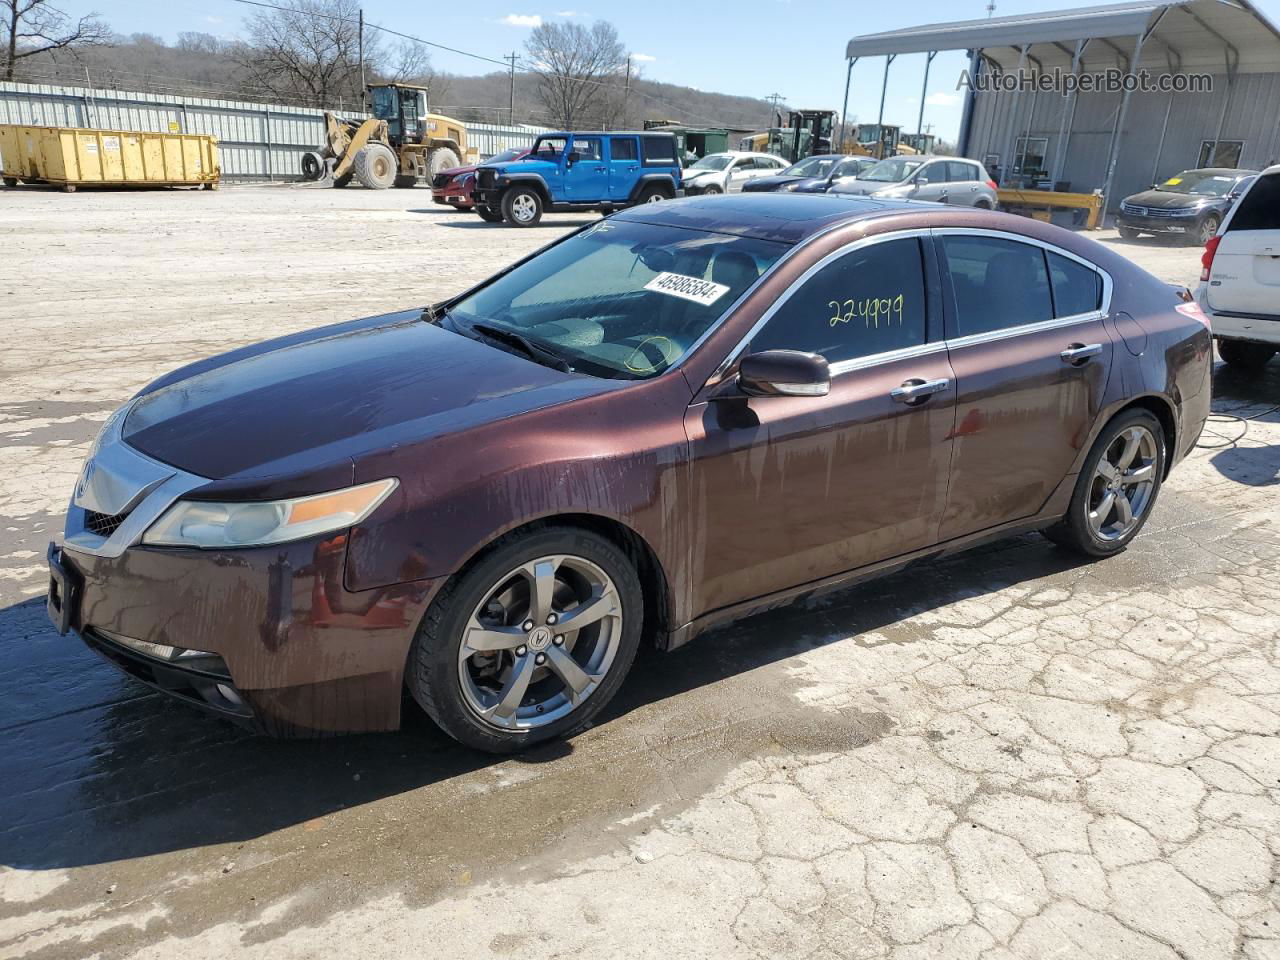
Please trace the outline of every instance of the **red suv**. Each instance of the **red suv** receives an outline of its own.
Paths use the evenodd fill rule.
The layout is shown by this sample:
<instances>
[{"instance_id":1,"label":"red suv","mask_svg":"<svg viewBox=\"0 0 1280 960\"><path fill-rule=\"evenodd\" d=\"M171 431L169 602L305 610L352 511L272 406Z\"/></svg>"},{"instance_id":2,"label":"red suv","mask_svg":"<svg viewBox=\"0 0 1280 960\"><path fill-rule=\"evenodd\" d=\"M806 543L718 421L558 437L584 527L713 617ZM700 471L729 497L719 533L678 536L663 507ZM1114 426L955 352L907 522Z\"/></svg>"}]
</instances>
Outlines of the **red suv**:
<instances>
[{"instance_id":1,"label":"red suv","mask_svg":"<svg viewBox=\"0 0 1280 960\"><path fill-rule=\"evenodd\" d=\"M461 210L470 210L474 208L473 191L475 184L475 172L481 165L518 160L528 155L531 150L527 147L508 149L491 157L482 164L473 164L450 168L439 172L432 178L432 198L435 203L453 206Z\"/></svg>"}]
</instances>

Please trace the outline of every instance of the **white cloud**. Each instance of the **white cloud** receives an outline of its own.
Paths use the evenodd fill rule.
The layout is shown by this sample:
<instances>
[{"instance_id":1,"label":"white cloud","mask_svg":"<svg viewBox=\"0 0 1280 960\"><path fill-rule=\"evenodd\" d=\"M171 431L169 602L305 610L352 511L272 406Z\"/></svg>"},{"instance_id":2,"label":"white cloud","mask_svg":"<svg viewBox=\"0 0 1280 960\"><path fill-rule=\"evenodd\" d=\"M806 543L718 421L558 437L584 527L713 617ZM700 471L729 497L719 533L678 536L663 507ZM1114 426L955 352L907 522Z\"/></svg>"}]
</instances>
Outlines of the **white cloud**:
<instances>
[{"instance_id":1,"label":"white cloud","mask_svg":"<svg viewBox=\"0 0 1280 960\"><path fill-rule=\"evenodd\" d=\"M537 15L508 14L500 20L501 23L511 26L525 28L535 28L542 25L542 17Z\"/></svg>"},{"instance_id":2,"label":"white cloud","mask_svg":"<svg viewBox=\"0 0 1280 960\"><path fill-rule=\"evenodd\" d=\"M927 96L925 101L926 105L933 106L955 106L961 102L960 94L943 92L935 92Z\"/></svg>"},{"instance_id":3,"label":"white cloud","mask_svg":"<svg viewBox=\"0 0 1280 960\"><path fill-rule=\"evenodd\" d=\"M650 55L638 53L631 54L631 59L637 62L655 62L657 58Z\"/></svg>"},{"instance_id":4,"label":"white cloud","mask_svg":"<svg viewBox=\"0 0 1280 960\"><path fill-rule=\"evenodd\" d=\"M223 18L216 16L212 15L208 15L204 18L207 23L213 24L220 24L223 22Z\"/></svg>"},{"instance_id":5,"label":"white cloud","mask_svg":"<svg viewBox=\"0 0 1280 960\"><path fill-rule=\"evenodd\" d=\"M563 11L559 11L554 14L555 16L565 18L570 18L583 15L576 10L565 10Z\"/></svg>"}]
</instances>

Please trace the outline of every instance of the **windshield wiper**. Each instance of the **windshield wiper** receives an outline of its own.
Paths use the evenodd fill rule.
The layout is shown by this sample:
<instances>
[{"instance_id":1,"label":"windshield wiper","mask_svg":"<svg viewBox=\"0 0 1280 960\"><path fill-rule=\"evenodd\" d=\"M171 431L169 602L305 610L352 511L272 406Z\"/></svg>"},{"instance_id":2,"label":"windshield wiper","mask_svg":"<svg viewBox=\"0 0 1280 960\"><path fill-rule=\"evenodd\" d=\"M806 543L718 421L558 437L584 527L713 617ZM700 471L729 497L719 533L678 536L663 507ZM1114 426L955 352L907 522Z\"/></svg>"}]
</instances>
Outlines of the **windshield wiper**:
<instances>
[{"instance_id":1,"label":"windshield wiper","mask_svg":"<svg viewBox=\"0 0 1280 960\"><path fill-rule=\"evenodd\" d=\"M521 334L506 328L483 322L472 322L468 325L469 329L486 337L515 347L535 361L562 372L572 372L570 365L560 356Z\"/></svg>"}]
</instances>

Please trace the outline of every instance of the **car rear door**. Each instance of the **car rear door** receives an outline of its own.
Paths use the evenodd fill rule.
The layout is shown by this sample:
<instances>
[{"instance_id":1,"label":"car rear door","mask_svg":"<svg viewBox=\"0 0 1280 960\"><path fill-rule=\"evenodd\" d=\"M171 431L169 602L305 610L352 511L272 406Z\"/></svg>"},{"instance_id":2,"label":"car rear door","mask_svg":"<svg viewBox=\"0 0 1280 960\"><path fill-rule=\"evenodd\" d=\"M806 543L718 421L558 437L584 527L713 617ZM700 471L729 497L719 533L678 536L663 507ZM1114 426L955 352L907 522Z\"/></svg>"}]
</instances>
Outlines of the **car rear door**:
<instances>
[{"instance_id":1,"label":"car rear door","mask_svg":"<svg viewBox=\"0 0 1280 960\"><path fill-rule=\"evenodd\" d=\"M610 136L608 140L609 198L616 201L625 201L629 199L633 188L638 179L640 163L638 138L634 136Z\"/></svg>"},{"instance_id":2,"label":"car rear door","mask_svg":"<svg viewBox=\"0 0 1280 960\"><path fill-rule=\"evenodd\" d=\"M813 265L777 301L745 338L742 353L785 348L821 353L830 362L831 384L827 397L698 397L688 410L686 427L691 443L694 498L699 510L694 562L697 609L710 610L821 579L933 544L945 502L954 409L953 377L943 342L936 261L923 255L930 239L922 231L861 239Z\"/></svg>"},{"instance_id":3,"label":"car rear door","mask_svg":"<svg viewBox=\"0 0 1280 960\"><path fill-rule=\"evenodd\" d=\"M974 164L953 160L946 162L949 185L948 203L960 205L974 206L978 197L981 182L978 176L978 169Z\"/></svg>"},{"instance_id":4,"label":"car rear door","mask_svg":"<svg viewBox=\"0 0 1280 960\"><path fill-rule=\"evenodd\" d=\"M939 534L947 540L1034 515L1069 474L1100 412L1114 348L1104 320L1110 280L1094 266L1063 250L997 231L935 228L946 294L948 353L956 377L957 405L950 492Z\"/></svg>"},{"instance_id":5,"label":"car rear door","mask_svg":"<svg viewBox=\"0 0 1280 960\"><path fill-rule=\"evenodd\" d=\"M1270 172L1258 177L1231 211L1220 235L1207 286L1207 300L1212 311L1256 317L1280 319L1280 172Z\"/></svg>"}]
</instances>

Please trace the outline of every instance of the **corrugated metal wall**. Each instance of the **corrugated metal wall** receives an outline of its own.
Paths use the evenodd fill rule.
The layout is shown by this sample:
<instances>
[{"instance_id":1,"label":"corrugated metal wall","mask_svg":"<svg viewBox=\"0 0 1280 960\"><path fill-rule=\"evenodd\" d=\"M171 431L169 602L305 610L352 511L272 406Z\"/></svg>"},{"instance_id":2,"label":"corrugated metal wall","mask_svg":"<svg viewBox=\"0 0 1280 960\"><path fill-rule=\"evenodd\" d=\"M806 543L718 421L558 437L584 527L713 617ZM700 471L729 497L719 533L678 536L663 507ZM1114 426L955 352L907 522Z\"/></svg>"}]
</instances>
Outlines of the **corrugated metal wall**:
<instances>
[{"instance_id":1,"label":"corrugated metal wall","mask_svg":"<svg viewBox=\"0 0 1280 960\"><path fill-rule=\"evenodd\" d=\"M322 110L269 104L70 87L0 82L0 123L207 134L217 137L224 179L296 179L299 174L301 155L321 143L324 131ZM484 158L513 146L531 145L535 136L547 128L522 125L467 124L470 140ZM361 115L343 111L344 117Z\"/></svg>"},{"instance_id":2,"label":"corrugated metal wall","mask_svg":"<svg viewBox=\"0 0 1280 960\"><path fill-rule=\"evenodd\" d=\"M1241 167L1258 169L1280 160L1280 73L1239 74L1228 105L1226 76L1215 76L1212 94L1154 94L1134 93L1130 99L1109 208L1114 209L1123 197L1143 189L1156 180L1197 164L1202 141L1215 139L1225 109L1221 140L1244 140ZM1038 94L1033 108L1031 93L1000 93L977 96L969 154L979 160L990 153L1000 154L1002 167L1008 168L1016 137L1026 132L1048 138L1048 166L1052 169L1060 146L1059 129L1066 98L1053 94ZM1104 186L1107 157L1121 97L1117 94L1081 94L1078 99L1070 135L1066 137L1067 153L1061 179L1070 182L1070 190L1087 193Z\"/></svg>"}]
</instances>

